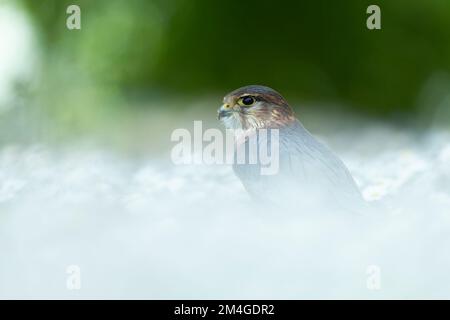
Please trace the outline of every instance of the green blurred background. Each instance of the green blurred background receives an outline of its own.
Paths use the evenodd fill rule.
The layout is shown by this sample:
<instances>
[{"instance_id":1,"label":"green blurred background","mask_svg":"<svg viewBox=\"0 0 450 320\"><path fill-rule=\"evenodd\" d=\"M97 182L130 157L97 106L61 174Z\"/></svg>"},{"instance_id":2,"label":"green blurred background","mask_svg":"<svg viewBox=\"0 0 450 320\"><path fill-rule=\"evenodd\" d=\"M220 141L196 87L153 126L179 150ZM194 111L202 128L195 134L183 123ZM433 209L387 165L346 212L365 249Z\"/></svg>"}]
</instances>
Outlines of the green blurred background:
<instances>
[{"instance_id":1,"label":"green blurred background","mask_svg":"<svg viewBox=\"0 0 450 320\"><path fill-rule=\"evenodd\" d=\"M203 113L213 115L224 94L238 87L249 84L265 84L278 90L297 106L310 106L327 116L330 105L340 112L391 121L401 124L409 122L427 124L448 114L450 85L450 0L345 1L317 0L268 1L152 0L83 0L73 1L51 0L22 0L14 2L30 19L39 47L41 67L33 86L18 84L18 93L35 106L36 116L59 126L61 132L83 132L101 127L103 122L125 123L131 114L157 118L181 113L189 105L196 105ZM66 9L72 3L81 7L82 30L69 31L66 27ZM380 5L382 30L366 29L367 7L372 4ZM123 130L132 130L138 127L133 119Z\"/></svg>"}]
</instances>

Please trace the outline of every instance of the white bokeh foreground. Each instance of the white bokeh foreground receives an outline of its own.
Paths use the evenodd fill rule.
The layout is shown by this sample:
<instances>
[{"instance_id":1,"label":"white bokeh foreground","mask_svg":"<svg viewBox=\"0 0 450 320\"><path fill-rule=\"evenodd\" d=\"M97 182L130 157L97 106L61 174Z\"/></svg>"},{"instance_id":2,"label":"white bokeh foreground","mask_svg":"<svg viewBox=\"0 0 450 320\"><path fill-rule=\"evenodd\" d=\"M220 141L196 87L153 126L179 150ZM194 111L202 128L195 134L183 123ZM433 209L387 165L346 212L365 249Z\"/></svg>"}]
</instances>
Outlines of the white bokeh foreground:
<instances>
[{"instance_id":1,"label":"white bokeh foreground","mask_svg":"<svg viewBox=\"0 0 450 320\"><path fill-rule=\"evenodd\" d=\"M262 208L254 207L230 167L198 166L173 166L164 158L135 162L111 153L85 150L71 151L51 150L43 146L23 147L4 147L0 155L0 298L370 298L450 298L450 135L438 132L419 135L379 128L367 130L357 136L342 136L340 140L352 139L352 151L338 150L358 181L367 199L381 198L388 211L365 216L294 212L268 212ZM66 268L71 265L79 266L81 271L81 289L68 290ZM369 265L380 269L380 288L367 287Z\"/></svg>"}]
</instances>

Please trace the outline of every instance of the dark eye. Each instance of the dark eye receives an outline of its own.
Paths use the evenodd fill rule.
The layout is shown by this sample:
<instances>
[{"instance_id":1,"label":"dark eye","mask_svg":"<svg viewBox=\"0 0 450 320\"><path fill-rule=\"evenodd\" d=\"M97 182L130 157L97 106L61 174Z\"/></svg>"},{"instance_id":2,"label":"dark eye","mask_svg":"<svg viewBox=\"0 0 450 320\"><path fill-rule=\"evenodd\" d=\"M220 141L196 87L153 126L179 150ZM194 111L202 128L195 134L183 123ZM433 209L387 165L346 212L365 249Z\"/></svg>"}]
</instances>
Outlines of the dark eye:
<instances>
[{"instance_id":1,"label":"dark eye","mask_svg":"<svg viewBox=\"0 0 450 320\"><path fill-rule=\"evenodd\" d=\"M248 106L249 106L255 103L255 99L254 98L250 96L247 96L242 98L242 104Z\"/></svg>"}]
</instances>

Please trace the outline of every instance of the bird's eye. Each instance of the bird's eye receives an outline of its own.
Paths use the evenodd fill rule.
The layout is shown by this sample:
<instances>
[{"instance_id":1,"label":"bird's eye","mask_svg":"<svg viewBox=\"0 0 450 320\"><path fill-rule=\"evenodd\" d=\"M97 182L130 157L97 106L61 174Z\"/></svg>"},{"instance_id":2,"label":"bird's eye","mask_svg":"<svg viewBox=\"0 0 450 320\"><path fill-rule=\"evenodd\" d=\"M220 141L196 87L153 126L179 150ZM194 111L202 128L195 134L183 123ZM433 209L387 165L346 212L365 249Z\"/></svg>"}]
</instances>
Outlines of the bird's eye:
<instances>
[{"instance_id":1,"label":"bird's eye","mask_svg":"<svg viewBox=\"0 0 450 320\"><path fill-rule=\"evenodd\" d=\"M250 106L254 104L255 102L255 101L254 97L248 96L244 96L246 97L241 98L241 104L245 106Z\"/></svg>"}]
</instances>

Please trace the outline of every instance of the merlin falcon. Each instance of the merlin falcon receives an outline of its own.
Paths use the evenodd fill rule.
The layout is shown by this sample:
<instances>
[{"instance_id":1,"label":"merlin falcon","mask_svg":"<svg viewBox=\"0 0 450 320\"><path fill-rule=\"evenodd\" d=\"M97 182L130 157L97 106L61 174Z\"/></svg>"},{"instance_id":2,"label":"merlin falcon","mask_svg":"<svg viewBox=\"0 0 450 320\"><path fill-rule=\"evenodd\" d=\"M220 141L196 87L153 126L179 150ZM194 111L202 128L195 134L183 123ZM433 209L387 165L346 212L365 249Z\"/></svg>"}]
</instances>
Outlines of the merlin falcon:
<instances>
[{"instance_id":1,"label":"merlin falcon","mask_svg":"<svg viewBox=\"0 0 450 320\"><path fill-rule=\"evenodd\" d=\"M263 203L271 204L277 207L290 208L296 210L300 208L312 208L325 205L333 209L337 208L352 211L357 211L366 205L353 178L344 164L327 146L317 140L300 122L294 114L293 110L282 96L274 90L268 87L255 85L240 88L226 95L223 100L223 104L218 111L218 118L222 121L226 128L236 131L235 138L235 154L243 150L245 154L249 155L249 137L255 137L257 146L274 143L270 130L277 130L277 142L279 161L279 167L276 173L268 175L261 174L261 164L259 160L254 163L233 163L233 169L250 195ZM264 136L260 133L264 130L266 132Z\"/></svg>"}]
</instances>

